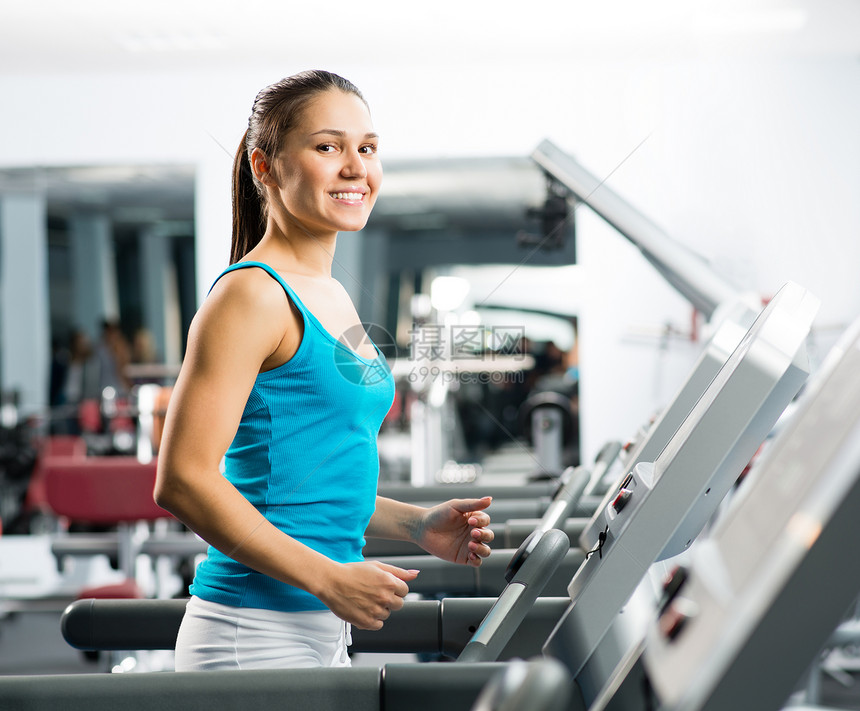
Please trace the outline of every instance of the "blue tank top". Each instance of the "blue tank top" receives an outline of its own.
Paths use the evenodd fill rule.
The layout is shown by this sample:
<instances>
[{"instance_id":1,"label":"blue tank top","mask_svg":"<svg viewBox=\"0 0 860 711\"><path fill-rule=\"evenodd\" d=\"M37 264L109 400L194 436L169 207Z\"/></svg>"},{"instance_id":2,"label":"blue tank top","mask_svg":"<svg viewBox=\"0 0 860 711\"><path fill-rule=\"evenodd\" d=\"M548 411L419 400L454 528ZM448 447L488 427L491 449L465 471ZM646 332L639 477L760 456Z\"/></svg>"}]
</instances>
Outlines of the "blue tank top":
<instances>
[{"instance_id":1,"label":"blue tank top","mask_svg":"<svg viewBox=\"0 0 860 711\"><path fill-rule=\"evenodd\" d=\"M392 403L394 392L393 378L382 354L372 360L362 357L332 336L303 304L296 294L270 266L256 262L242 262L232 265L218 277L239 268L261 267L282 286L305 323L302 339L294 356L281 366L257 375L234 439L225 456L225 476L273 525L292 537L339 563L357 562L363 559L364 533L375 507L379 467L377 440L379 428ZM305 591L252 570L210 546L206 559L198 567L189 592L206 600L236 606L286 611L325 610L322 601Z\"/></svg>"}]
</instances>

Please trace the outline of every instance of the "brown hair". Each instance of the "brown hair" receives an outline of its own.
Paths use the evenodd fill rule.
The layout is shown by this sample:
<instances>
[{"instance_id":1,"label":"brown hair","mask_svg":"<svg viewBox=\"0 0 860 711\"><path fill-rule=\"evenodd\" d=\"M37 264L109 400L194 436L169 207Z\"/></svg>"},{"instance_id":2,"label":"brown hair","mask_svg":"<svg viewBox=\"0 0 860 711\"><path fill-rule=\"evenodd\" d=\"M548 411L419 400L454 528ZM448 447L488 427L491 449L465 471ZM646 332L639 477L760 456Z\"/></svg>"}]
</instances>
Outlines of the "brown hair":
<instances>
[{"instance_id":1,"label":"brown hair","mask_svg":"<svg viewBox=\"0 0 860 711\"><path fill-rule=\"evenodd\" d=\"M277 155L286 134L298 121L301 112L312 98L320 93L336 89L356 96L367 104L359 89L349 81L333 73L321 70L311 70L287 77L261 90L256 96L246 131L234 158L232 185L233 224L230 264L240 261L261 239L266 227L266 205L264 188L255 177L249 161L253 149L259 149L271 160Z\"/></svg>"}]
</instances>

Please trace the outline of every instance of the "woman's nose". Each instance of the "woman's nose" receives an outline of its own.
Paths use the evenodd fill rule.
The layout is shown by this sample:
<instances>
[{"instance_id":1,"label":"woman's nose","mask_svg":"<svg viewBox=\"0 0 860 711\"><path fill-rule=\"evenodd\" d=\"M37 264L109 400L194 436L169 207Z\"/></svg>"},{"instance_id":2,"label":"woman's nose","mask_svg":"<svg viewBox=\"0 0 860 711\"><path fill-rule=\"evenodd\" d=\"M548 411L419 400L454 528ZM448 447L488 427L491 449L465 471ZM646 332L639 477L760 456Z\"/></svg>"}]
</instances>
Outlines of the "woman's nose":
<instances>
[{"instance_id":1,"label":"woman's nose","mask_svg":"<svg viewBox=\"0 0 860 711\"><path fill-rule=\"evenodd\" d=\"M343 177L366 177L367 171L362 155L356 151L350 151L344 154L345 158L342 170Z\"/></svg>"}]
</instances>

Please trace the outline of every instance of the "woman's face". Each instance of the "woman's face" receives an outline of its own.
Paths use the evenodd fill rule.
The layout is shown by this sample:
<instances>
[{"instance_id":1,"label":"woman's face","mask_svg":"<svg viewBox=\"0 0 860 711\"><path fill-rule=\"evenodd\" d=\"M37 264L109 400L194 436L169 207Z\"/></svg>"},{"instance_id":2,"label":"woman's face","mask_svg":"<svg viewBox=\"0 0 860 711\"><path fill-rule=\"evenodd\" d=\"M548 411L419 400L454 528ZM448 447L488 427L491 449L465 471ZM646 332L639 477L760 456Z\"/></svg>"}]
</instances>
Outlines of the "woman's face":
<instances>
[{"instance_id":1,"label":"woman's face","mask_svg":"<svg viewBox=\"0 0 860 711\"><path fill-rule=\"evenodd\" d=\"M274 170L275 194L270 191L270 208L277 215L281 210L288 221L298 223L313 234L361 230L368 220L382 181L382 168L378 155L378 136L374 131L369 112L362 100L352 94L331 90L316 96L306 106L297 124L287 135L280 154L276 157Z\"/></svg>"}]
</instances>

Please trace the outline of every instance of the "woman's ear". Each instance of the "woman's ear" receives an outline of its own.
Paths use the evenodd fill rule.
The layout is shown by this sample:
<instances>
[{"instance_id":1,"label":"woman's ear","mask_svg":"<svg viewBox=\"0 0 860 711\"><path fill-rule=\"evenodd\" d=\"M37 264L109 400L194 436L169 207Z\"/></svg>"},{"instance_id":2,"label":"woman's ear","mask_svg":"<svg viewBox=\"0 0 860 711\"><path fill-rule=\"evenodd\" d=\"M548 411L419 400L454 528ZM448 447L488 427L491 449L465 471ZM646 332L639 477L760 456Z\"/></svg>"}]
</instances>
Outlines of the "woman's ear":
<instances>
[{"instance_id":1,"label":"woman's ear","mask_svg":"<svg viewBox=\"0 0 860 711\"><path fill-rule=\"evenodd\" d=\"M256 178L264 185L270 186L275 184L271 172L271 166L269 160L259 148L255 148L252 152L250 157L251 167Z\"/></svg>"}]
</instances>

